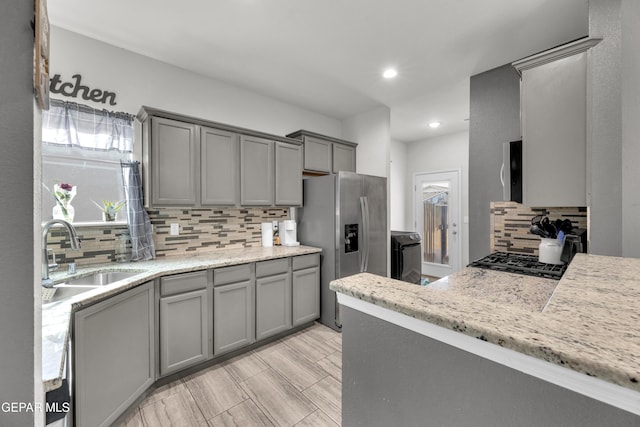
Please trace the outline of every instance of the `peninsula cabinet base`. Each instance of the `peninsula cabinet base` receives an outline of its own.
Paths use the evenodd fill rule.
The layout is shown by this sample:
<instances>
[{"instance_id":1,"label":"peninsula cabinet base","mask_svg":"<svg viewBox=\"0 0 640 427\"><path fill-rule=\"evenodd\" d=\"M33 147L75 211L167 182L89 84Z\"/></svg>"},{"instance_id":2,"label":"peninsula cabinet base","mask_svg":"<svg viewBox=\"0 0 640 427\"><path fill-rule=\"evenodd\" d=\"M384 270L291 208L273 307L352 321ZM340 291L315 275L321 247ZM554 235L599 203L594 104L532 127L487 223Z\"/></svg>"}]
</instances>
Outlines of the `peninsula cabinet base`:
<instances>
[{"instance_id":1,"label":"peninsula cabinet base","mask_svg":"<svg viewBox=\"0 0 640 427\"><path fill-rule=\"evenodd\" d=\"M343 373L342 418L344 426L368 426L413 425L494 427L507 426L640 426L640 417L631 413L489 360L348 307L343 306Z\"/></svg>"}]
</instances>

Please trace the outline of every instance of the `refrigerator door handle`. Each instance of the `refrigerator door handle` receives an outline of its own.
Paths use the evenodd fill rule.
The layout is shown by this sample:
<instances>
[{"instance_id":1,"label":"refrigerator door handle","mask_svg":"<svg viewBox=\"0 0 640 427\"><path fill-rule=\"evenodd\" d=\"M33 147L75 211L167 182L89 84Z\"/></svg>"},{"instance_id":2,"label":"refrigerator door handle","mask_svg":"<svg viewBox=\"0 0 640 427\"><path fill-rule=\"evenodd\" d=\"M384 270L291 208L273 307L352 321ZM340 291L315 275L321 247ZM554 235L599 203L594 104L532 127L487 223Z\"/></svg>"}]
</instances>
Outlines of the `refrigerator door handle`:
<instances>
[{"instance_id":1,"label":"refrigerator door handle","mask_svg":"<svg viewBox=\"0 0 640 427\"><path fill-rule=\"evenodd\" d=\"M366 196L362 196L360 199L362 219L363 231L363 252L361 258L361 272L365 272L368 270L369 252L370 219L370 215L369 211L368 200Z\"/></svg>"},{"instance_id":2,"label":"refrigerator door handle","mask_svg":"<svg viewBox=\"0 0 640 427\"><path fill-rule=\"evenodd\" d=\"M366 232L365 223L366 219L365 206L365 198L363 195L360 199L360 209L362 229L362 240L363 238L362 247L362 252L360 256L360 271L361 273L365 271L365 258L364 254L366 251Z\"/></svg>"}]
</instances>

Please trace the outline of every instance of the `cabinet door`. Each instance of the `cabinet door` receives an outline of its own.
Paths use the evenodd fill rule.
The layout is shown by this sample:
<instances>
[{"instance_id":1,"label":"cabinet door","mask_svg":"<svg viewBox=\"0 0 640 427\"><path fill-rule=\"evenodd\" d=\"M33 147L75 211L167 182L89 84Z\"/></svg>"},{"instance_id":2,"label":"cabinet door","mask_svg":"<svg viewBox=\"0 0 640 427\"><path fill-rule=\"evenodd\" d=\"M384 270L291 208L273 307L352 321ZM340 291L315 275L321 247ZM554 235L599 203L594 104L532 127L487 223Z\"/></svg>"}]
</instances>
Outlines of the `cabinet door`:
<instances>
[{"instance_id":1,"label":"cabinet door","mask_svg":"<svg viewBox=\"0 0 640 427\"><path fill-rule=\"evenodd\" d=\"M153 117L152 122L151 143L152 191L152 204L160 206L174 205L181 206L192 206L196 204L196 200L197 152L196 125L168 119Z\"/></svg>"},{"instance_id":2,"label":"cabinet door","mask_svg":"<svg viewBox=\"0 0 640 427\"><path fill-rule=\"evenodd\" d=\"M246 206L268 206L273 205L274 198L273 147L273 141L262 138L252 137L242 135L241 138L241 147L240 151L241 159L240 165L241 177L241 205Z\"/></svg>"},{"instance_id":3,"label":"cabinet door","mask_svg":"<svg viewBox=\"0 0 640 427\"><path fill-rule=\"evenodd\" d=\"M523 71L522 78L523 172L523 203L528 206L586 206L586 81L587 53L583 52Z\"/></svg>"},{"instance_id":4,"label":"cabinet door","mask_svg":"<svg viewBox=\"0 0 640 427\"><path fill-rule=\"evenodd\" d=\"M320 276L318 267L313 267L303 270L293 271L292 276L292 296L293 306L292 310L293 322L293 326L297 326L314 320L320 317Z\"/></svg>"},{"instance_id":5,"label":"cabinet door","mask_svg":"<svg viewBox=\"0 0 640 427\"><path fill-rule=\"evenodd\" d=\"M337 143L333 143L333 173L337 173L340 171L345 171L356 172L356 152L355 147L347 145Z\"/></svg>"},{"instance_id":6,"label":"cabinet door","mask_svg":"<svg viewBox=\"0 0 640 427\"><path fill-rule=\"evenodd\" d=\"M292 322L291 311L292 307L291 292L291 276L288 272L276 275L256 279L256 339L260 340L292 328Z\"/></svg>"},{"instance_id":7,"label":"cabinet door","mask_svg":"<svg viewBox=\"0 0 640 427\"><path fill-rule=\"evenodd\" d=\"M275 204L279 206L302 206L302 147L298 145L289 144L281 142L276 142L275 147Z\"/></svg>"},{"instance_id":8,"label":"cabinet door","mask_svg":"<svg viewBox=\"0 0 640 427\"><path fill-rule=\"evenodd\" d=\"M74 357L75 411L76 424L80 426L108 426L132 404L154 381L154 293L152 283L150 282L75 313L75 328L73 338Z\"/></svg>"},{"instance_id":9,"label":"cabinet door","mask_svg":"<svg viewBox=\"0 0 640 427\"><path fill-rule=\"evenodd\" d=\"M203 290L196 291L160 298L160 374L163 376L203 361L206 359L207 355L209 328L208 329L207 292L204 288Z\"/></svg>"},{"instance_id":10,"label":"cabinet door","mask_svg":"<svg viewBox=\"0 0 640 427\"><path fill-rule=\"evenodd\" d=\"M210 128L201 128L200 138L201 160L201 205L211 205L234 206L238 204L239 196L239 183L240 179L239 168L239 137L236 133Z\"/></svg>"},{"instance_id":11,"label":"cabinet door","mask_svg":"<svg viewBox=\"0 0 640 427\"><path fill-rule=\"evenodd\" d=\"M332 143L327 141L311 137L305 137L304 142L304 170L319 172L331 173L332 169L331 167L332 161Z\"/></svg>"},{"instance_id":12,"label":"cabinet door","mask_svg":"<svg viewBox=\"0 0 640 427\"><path fill-rule=\"evenodd\" d=\"M255 342L255 295L254 291L255 287L253 280L246 280L237 283L214 287L214 340L213 351L215 356L231 351Z\"/></svg>"}]
</instances>

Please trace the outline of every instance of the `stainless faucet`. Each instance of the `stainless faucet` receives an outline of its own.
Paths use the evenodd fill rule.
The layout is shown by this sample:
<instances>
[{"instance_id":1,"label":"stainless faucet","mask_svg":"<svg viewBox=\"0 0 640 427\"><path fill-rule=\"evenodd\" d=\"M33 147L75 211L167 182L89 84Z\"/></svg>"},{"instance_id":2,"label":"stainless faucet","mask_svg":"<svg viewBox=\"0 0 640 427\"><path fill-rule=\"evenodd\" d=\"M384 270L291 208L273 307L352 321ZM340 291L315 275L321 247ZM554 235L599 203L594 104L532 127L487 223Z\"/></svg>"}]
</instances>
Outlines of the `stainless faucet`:
<instances>
[{"instance_id":1,"label":"stainless faucet","mask_svg":"<svg viewBox=\"0 0 640 427\"><path fill-rule=\"evenodd\" d=\"M47 242L49 229L54 225L57 224L63 225L67 230L70 237L72 249L76 250L80 248L80 240L78 237L76 230L71 224L66 221L58 219L52 219L43 225L42 244L43 255L42 264L42 286L47 287L53 287L53 282L49 275L49 268L48 261Z\"/></svg>"}]
</instances>

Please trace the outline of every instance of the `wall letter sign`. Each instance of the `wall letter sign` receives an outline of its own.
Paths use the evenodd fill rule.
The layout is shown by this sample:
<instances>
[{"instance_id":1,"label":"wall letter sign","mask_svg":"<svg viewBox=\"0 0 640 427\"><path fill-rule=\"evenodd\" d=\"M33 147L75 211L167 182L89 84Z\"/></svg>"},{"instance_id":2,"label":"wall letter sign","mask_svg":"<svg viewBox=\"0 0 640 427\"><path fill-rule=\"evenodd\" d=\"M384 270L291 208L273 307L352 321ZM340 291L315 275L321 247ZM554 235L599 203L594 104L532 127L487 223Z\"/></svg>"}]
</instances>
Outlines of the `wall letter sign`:
<instances>
[{"instance_id":1,"label":"wall letter sign","mask_svg":"<svg viewBox=\"0 0 640 427\"><path fill-rule=\"evenodd\" d=\"M104 91L100 89L91 89L88 87L81 84L81 74L76 74L72 76L73 82L62 82L60 74L55 74L50 80L50 84L49 89L50 93L60 94L64 96L78 98L80 94L82 99L106 104L108 101L110 105L116 105L116 95L114 92Z\"/></svg>"}]
</instances>

